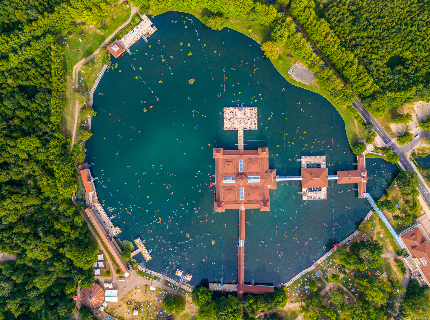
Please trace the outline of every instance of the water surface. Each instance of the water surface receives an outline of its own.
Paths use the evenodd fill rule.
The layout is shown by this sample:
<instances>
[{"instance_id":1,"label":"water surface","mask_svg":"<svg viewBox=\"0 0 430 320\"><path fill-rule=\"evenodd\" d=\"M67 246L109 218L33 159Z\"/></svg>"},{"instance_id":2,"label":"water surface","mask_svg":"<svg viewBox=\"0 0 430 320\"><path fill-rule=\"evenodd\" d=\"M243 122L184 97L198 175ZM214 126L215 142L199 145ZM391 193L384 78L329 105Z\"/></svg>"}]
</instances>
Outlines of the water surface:
<instances>
[{"instance_id":1,"label":"water surface","mask_svg":"<svg viewBox=\"0 0 430 320\"><path fill-rule=\"evenodd\" d=\"M169 12L152 19L158 30L147 43L141 41L132 47L132 55L127 55L119 61L113 59L113 65L101 80L94 97L94 107L97 113L92 125L93 136L87 143L87 161L93 164L92 172L98 179L96 184L99 198L113 217L113 222L122 228L121 239L132 240L140 236L152 252L153 259L146 264L148 268L171 275L179 268L192 275L194 284L202 279L235 281L237 276L238 210L215 213L213 209L214 189L208 186L214 179L213 148L236 149L237 132L223 130L222 108L240 103L258 107L259 130L245 132L245 150L269 146L271 168L276 168L279 175L300 175L299 164L296 160L302 155L327 155L329 174L354 168L355 157L350 151L342 118L325 98L289 84L263 55L259 45L244 35L228 29L218 32L207 29L192 16ZM300 184L296 183L279 183L277 190L271 191L271 212L247 210L246 217L245 281L278 283L287 281L303 269L308 267L326 251L325 244L332 239L339 242L354 231L357 224L371 209L364 199L358 199L355 185L340 185L330 182L327 201L301 201ZM367 164L369 178L368 191L375 197L379 197L392 180L397 168L378 159L368 159ZM139 254L136 261L145 262Z\"/></svg>"}]
</instances>

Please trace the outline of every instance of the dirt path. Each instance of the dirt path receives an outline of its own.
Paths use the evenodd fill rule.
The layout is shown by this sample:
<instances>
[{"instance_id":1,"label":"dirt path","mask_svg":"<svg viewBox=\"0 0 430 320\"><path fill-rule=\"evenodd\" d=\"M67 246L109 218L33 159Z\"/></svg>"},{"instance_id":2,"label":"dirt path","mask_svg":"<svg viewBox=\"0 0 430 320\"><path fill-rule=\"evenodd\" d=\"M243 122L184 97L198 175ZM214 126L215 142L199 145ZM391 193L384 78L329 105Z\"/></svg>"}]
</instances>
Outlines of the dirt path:
<instances>
[{"instance_id":1,"label":"dirt path","mask_svg":"<svg viewBox=\"0 0 430 320\"><path fill-rule=\"evenodd\" d=\"M406 273L403 279L402 280L402 288L406 289L408 285L411 277L411 272L404 258L395 254L382 254L382 257L385 258L401 259L403 261L405 269L406 269ZM406 290L400 295L400 302L397 306L397 312L400 312L402 307L402 303L406 294Z\"/></svg>"},{"instance_id":2,"label":"dirt path","mask_svg":"<svg viewBox=\"0 0 430 320\"><path fill-rule=\"evenodd\" d=\"M83 59L76 64L73 68L72 74L73 80L74 88L78 88L79 83L78 82L79 78L78 73L81 67L96 55L100 49L106 45L120 30L130 23L132 18L134 14L139 12L139 8L134 6L130 3L131 8L131 12L128 20L119 27L110 35L105 39L96 51L89 56ZM74 121L71 146L70 150L70 154L72 154L76 133L78 118L79 108L79 104L76 100L74 111Z\"/></svg>"},{"instance_id":3,"label":"dirt path","mask_svg":"<svg viewBox=\"0 0 430 320\"><path fill-rule=\"evenodd\" d=\"M320 294L322 295L326 294L330 289L336 286L338 286L344 290L351 298L354 301L352 302L356 302L356 298L355 297L347 288L340 284L330 283L326 282L326 280L322 277L320 277L324 282L326 284L326 288L323 289ZM323 293L324 291L324 294Z\"/></svg>"}]
</instances>

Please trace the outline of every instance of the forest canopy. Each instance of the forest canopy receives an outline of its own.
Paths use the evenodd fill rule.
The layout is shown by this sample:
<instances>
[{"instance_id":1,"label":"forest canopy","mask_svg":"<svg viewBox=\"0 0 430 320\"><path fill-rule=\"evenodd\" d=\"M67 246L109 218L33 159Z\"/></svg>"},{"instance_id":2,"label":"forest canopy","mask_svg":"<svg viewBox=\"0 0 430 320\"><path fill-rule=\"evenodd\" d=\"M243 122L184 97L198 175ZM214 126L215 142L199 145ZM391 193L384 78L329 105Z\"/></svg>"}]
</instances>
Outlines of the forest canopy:
<instances>
[{"instance_id":1,"label":"forest canopy","mask_svg":"<svg viewBox=\"0 0 430 320\"><path fill-rule=\"evenodd\" d=\"M17 260L0 265L2 289L0 295L0 319L70 319L74 306L72 299L79 281L81 286L88 286L94 279L92 267L98 249L97 244L93 242L88 228L72 202L71 198L77 187L72 158L69 154L70 143L62 134L61 121L65 105L64 101L66 74L63 66L64 50L58 39L59 34L65 35L77 26L72 21L85 19L88 24L104 19L111 8L107 0L91 0L55 1L37 0L26 1L18 0L0 1L0 149L0 252L16 255Z\"/></svg>"},{"instance_id":2,"label":"forest canopy","mask_svg":"<svg viewBox=\"0 0 430 320\"><path fill-rule=\"evenodd\" d=\"M413 0L382 0L378 1L368 0L329 0L317 7L317 14L326 20L340 42L339 45L353 55L379 88L371 92L361 94L365 104L372 112L379 114L389 108L398 106L415 99L428 100L430 96L430 5L429 1ZM293 2L310 2L305 0L296 0Z\"/></svg>"}]
</instances>

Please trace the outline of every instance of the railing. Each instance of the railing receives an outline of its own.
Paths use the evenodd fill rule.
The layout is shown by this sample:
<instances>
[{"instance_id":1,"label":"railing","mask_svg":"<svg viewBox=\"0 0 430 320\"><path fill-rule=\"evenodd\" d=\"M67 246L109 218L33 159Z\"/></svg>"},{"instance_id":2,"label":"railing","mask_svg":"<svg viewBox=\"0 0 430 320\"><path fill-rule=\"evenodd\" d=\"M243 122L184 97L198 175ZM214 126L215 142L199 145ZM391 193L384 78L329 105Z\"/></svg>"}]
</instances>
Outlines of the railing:
<instances>
[{"instance_id":1,"label":"railing","mask_svg":"<svg viewBox=\"0 0 430 320\"><path fill-rule=\"evenodd\" d=\"M377 206L375 202L369 193L364 193L364 195L367 199L373 208L378 214L379 217L383 222L394 238L397 243L400 247L401 249L405 249L405 246L400 238L392 227L391 225L379 208Z\"/></svg>"}]
</instances>

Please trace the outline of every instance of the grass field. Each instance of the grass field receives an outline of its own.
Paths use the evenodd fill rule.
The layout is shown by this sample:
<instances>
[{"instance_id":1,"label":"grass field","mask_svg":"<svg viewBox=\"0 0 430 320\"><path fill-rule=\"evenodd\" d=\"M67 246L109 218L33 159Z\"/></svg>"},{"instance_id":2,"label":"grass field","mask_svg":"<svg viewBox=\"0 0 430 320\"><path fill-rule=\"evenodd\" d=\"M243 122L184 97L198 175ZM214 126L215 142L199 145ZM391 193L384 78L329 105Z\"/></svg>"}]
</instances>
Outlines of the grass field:
<instances>
[{"instance_id":1,"label":"grass field","mask_svg":"<svg viewBox=\"0 0 430 320\"><path fill-rule=\"evenodd\" d=\"M80 61L93 53L108 36L127 20L130 14L130 7L124 4L113 7L111 15L106 20L95 26L78 25L74 33L69 33L66 37L62 39L65 50L66 91L65 104L65 108L62 120L62 126L64 137L71 137L73 130L75 101L72 77L73 66ZM83 88L87 88L91 82L93 83L101 69L103 59L99 59L97 55L94 61L90 61L93 67L90 72L85 71L86 79Z\"/></svg>"}]
</instances>

